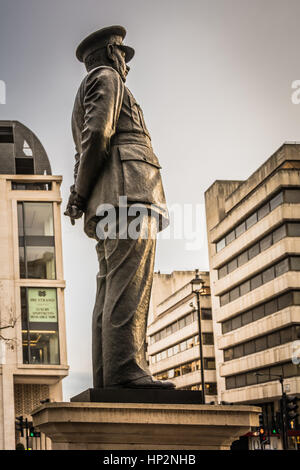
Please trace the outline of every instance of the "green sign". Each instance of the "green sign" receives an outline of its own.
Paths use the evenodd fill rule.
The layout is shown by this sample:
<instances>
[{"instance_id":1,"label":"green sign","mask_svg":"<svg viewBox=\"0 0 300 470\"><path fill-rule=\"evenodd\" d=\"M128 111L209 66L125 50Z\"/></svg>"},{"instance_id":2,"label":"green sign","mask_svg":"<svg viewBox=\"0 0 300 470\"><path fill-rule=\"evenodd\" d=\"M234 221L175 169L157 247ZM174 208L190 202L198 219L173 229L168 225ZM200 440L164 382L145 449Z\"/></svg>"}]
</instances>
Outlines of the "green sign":
<instances>
[{"instance_id":1,"label":"green sign","mask_svg":"<svg viewBox=\"0 0 300 470\"><path fill-rule=\"evenodd\" d=\"M28 302L29 322L57 322L57 302L56 289L48 288L27 288Z\"/></svg>"}]
</instances>

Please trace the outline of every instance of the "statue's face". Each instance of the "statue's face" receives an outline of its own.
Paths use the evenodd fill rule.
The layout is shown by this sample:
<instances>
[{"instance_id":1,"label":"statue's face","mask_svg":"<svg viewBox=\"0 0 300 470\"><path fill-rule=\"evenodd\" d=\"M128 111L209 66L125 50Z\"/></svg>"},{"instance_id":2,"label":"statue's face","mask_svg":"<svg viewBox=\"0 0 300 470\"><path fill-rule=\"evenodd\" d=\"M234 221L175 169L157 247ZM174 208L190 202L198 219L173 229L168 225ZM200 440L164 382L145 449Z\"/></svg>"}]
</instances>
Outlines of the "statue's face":
<instances>
[{"instance_id":1,"label":"statue's face","mask_svg":"<svg viewBox=\"0 0 300 470\"><path fill-rule=\"evenodd\" d=\"M114 45L112 57L113 56L114 67L120 75L123 81L125 82L126 80L127 75L130 69L127 65L125 59L125 53L123 50L116 46L115 47Z\"/></svg>"}]
</instances>

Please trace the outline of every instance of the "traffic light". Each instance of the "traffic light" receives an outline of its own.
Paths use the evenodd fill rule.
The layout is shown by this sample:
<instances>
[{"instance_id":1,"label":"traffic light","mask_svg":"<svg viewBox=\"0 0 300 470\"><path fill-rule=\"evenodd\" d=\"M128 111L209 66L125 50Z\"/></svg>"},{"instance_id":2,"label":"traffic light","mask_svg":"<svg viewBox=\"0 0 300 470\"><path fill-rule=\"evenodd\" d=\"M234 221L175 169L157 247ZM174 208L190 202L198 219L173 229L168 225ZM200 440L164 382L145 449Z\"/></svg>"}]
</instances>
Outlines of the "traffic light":
<instances>
[{"instance_id":1,"label":"traffic light","mask_svg":"<svg viewBox=\"0 0 300 470\"><path fill-rule=\"evenodd\" d=\"M22 437L24 436L24 432L23 432L25 425L23 418L23 416L18 416L20 417L16 417L16 430L20 432L20 436Z\"/></svg>"},{"instance_id":2,"label":"traffic light","mask_svg":"<svg viewBox=\"0 0 300 470\"><path fill-rule=\"evenodd\" d=\"M260 442L262 442L266 439L265 436L264 420L264 416L262 412L260 415L259 413L259 426L258 430L259 434Z\"/></svg>"},{"instance_id":3,"label":"traffic light","mask_svg":"<svg viewBox=\"0 0 300 470\"><path fill-rule=\"evenodd\" d=\"M277 412L273 420L272 421L272 434L280 434L281 432L282 425L281 422L281 413L279 412Z\"/></svg>"},{"instance_id":4,"label":"traffic light","mask_svg":"<svg viewBox=\"0 0 300 470\"><path fill-rule=\"evenodd\" d=\"M298 417L298 413L297 412L298 406L297 402L298 398L295 396L286 396L286 401L285 399L286 405L286 419L288 427L292 429L296 428L295 427L296 418Z\"/></svg>"},{"instance_id":5,"label":"traffic light","mask_svg":"<svg viewBox=\"0 0 300 470\"><path fill-rule=\"evenodd\" d=\"M30 426L29 433L29 437L40 437L40 432L36 431L34 427L32 426Z\"/></svg>"}]
</instances>

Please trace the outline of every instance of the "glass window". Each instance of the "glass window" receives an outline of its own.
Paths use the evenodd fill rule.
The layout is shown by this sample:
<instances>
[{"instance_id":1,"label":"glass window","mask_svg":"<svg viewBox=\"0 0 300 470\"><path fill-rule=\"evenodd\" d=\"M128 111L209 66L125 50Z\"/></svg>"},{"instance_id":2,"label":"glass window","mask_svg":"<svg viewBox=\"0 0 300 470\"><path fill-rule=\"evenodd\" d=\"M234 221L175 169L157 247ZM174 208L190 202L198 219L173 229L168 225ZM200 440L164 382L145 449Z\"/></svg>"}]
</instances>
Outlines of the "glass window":
<instances>
[{"instance_id":1,"label":"glass window","mask_svg":"<svg viewBox=\"0 0 300 470\"><path fill-rule=\"evenodd\" d=\"M281 192L278 194L270 200L270 208L272 212L277 206L278 206L283 203L283 193Z\"/></svg>"},{"instance_id":2,"label":"glass window","mask_svg":"<svg viewBox=\"0 0 300 470\"><path fill-rule=\"evenodd\" d=\"M248 341L248 342L244 344L244 354L247 355L251 354L255 352L255 342L253 339L252 341Z\"/></svg>"},{"instance_id":3,"label":"glass window","mask_svg":"<svg viewBox=\"0 0 300 470\"><path fill-rule=\"evenodd\" d=\"M185 317L185 324L186 326L192 323L193 323L193 313L191 313Z\"/></svg>"},{"instance_id":4,"label":"glass window","mask_svg":"<svg viewBox=\"0 0 300 470\"><path fill-rule=\"evenodd\" d=\"M190 338L187 340L187 347L188 349L194 347L195 343L194 337Z\"/></svg>"},{"instance_id":5,"label":"glass window","mask_svg":"<svg viewBox=\"0 0 300 470\"><path fill-rule=\"evenodd\" d=\"M183 365L182 364L181 369L182 375L188 374L188 373L192 372L192 367L190 363L187 364Z\"/></svg>"},{"instance_id":6,"label":"glass window","mask_svg":"<svg viewBox=\"0 0 300 470\"><path fill-rule=\"evenodd\" d=\"M174 322L171 326L172 326L172 333L174 333L178 331L179 327L179 326L178 322Z\"/></svg>"},{"instance_id":7,"label":"glass window","mask_svg":"<svg viewBox=\"0 0 300 470\"><path fill-rule=\"evenodd\" d=\"M269 234L260 241L260 250L261 252L269 248L272 244L272 234Z\"/></svg>"},{"instance_id":8,"label":"glass window","mask_svg":"<svg viewBox=\"0 0 300 470\"><path fill-rule=\"evenodd\" d=\"M287 226L287 230L288 236L295 237L300 236L300 223L288 223Z\"/></svg>"},{"instance_id":9,"label":"glass window","mask_svg":"<svg viewBox=\"0 0 300 470\"><path fill-rule=\"evenodd\" d=\"M164 329L160 331L160 340L166 337L166 328L164 328Z\"/></svg>"},{"instance_id":10,"label":"glass window","mask_svg":"<svg viewBox=\"0 0 300 470\"><path fill-rule=\"evenodd\" d=\"M287 328L280 331L280 343L283 344L290 342L293 340L292 332L292 328Z\"/></svg>"},{"instance_id":11,"label":"glass window","mask_svg":"<svg viewBox=\"0 0 300 470\"><path fill-rule=\"evenodd\" d=\"M289 259L287 258L285 259L284 259L275 265L275 271L276 277L277 277L289 271Z\"/></svg>"},{"instance_id":12,"label":"glass window","mask_svg":"<svg viewBox=\"0 0 300 470\"><path fill-rule=\"evenodd\" d=\"M274 266L271 266L271 267L264 271L262 275L263 277L263 284L264 284L274 279L275 277L275 270Z\"/></svg>"},{"instance_id":13,"label":"glass window","mask_svg":"<svg viewBox=\"0 0 300 470\"><path fill-rule=\"evenodd\" d=\"M224 248L225 246L225 238L221 239L216 245L216 251L218 252Z\"/></svg>"},{"instance_id":14,"label":"glass window","mask_svg":"<svg viewBox=\"0 0 300 470\"><path fill-rule=\"evenodd\" d=\"M254 372L250 372L246 374L246 385L253 385L257 384L257 377Z\"/></svg>"},{"instance_id":15,"label":"glass window","mask_svg":"<svg viewBox=\"0 0 300 470\"><path fill-rule=\"evenodd\" d=\"M257 218L257 212L255 212L255 213L251 215L251 216L246 219L246 226L247 230L251 227L256 223L258 219Z\"/></svg>"},{"instance_id":16,"label":"glass window","mask_svg":"<svg viewBox=\"0 0 300 470\"><path fill-rule=\"evenodd\" d=\"M167 351L165 350L161 352L161 360L163 360L167 358Z\"/></svg>"},{"instance_id":17,"label":"glass window","mask_svg":"<svg viewBox=\"0 0 300 470\"><path fill-rule=\"evenodd\" d=\"M224 350L224 362L229 361L233 359L233 348L229 348L229 349Z\"/></svg>"},{"instance_id":18,"label":"glass window","mask_svg":"<svg viewBox=\"0 0 300 470\"><path fill-rule=\"evenodd\" d=\"M226 246L232 242L235 238L235 232L234 230L230 232L225 238L226 242Z\"/></svg>"},{"instance_id":19,"label":"glass window","mask_svg":"<svg viewBox=\"0 0 300 470\"><path fill-rule=\"evenodd\" d=\"M169 371L168 369L168 378L170 379L175 377L175 373L174 369L170 369Z\"/></svg>"},{"instance_id":20,"label":"glass window","mask_svg":"<svg viewBox=\"0 0 300 470\"><path fill-rule=\"evenodd\" d=\"M253 321L252 314L252 310L250 310L246 312L241 315L242 324L243 326L252 322Z\"/></svg>"},{"instance_id":21,"label":"glass window","mask_svg":"<svg viewBox=\"0 0 300 470\"><path fill-rule=\"evenodd\" d=\"M235 228L236 239L238 237L246 231L246 226L245 222L243 222Z\"/></svg>"},{"instance_id":22,"label":"glass window","mask_svg":"<svg viewBox=\"0 0 300 470\"><path fill-rule=\"evenodd\" d=\"M287 226L283 225L282 226L276 229L273 233L273 242L274 244L278 242L279 240L283 239L286 235L286 227Z\"/></svg>"},{"instance_id":23,"label":"glass window","mask_svg":"<svg viewBox=\"0 0 300 470\"><path fill-rule=\"evenodd\" d=\"M300 202L300 190L298 189L285 189L284 192L284 201L288 203L296 203Z\"/></svg>"},{"instance_id":24,"label":"glass window","mask_svg":"<svg viewBox=\"0 0 300 470\"><path fill-rule=\"evenodd\" d=\"M294 363L288 363L283 365L283 376L286 377L294 377L298 375L298 371L299 367L298 366L293 364Z\"/></svg>"},{"instance_id":25,"label":"glass window","mask_svg":"<svg viewBox=\"0 0 300 470\"><path fill-rule=\"evenodd\" d=\"M278 310L284 309L285 308L293 304L293 297L292 292L288 292L285 294L281 295L278 299Z\"/></svg>"},{"instance_id":26,"label":"glass window","mask_svg":"<svg viewBox=\"0 0 300 470\"><path fill-rule=\"evenodd\" d=\"M262 285L262 276L263 275L259 274L258 275L254 277L250 280L251 290L255 289Z\"/></svg>"},{"instance_id":27,"label":"glass window","mask_svg":"<svg viewBox=\"0 0 300 470\"><path fill-rule=\"evenodd\" d=\"M237 265L237 258L235 258L229 262L228 265L228 273L230 273L235 270L238 266Z\"/></svg>"},{"instance_id":28,"label":"glass window","mask_svg":"<svg viewBox=\"0 0 300 470\"><path fill-rule=\"evenodd\" d=\"M242 387L246 386L246 374L241 374L236 376L236 387Z\"/></svg>"},{"instance_id":29,"label":"glass window","mask_svg":"<svg viewBox=\"0 0 300 470\"><path fill-rule=\"evenodd\" d=\"M270 369L268 368L263 369L259 370L259 374L261 374L257 376L257 382L259 383L263 383L270 380Z\"/></svg>"},{"instance_id":30,"label":"glass window","mask_svg":"<svg viewBox=\"0 0 300 470\"><path fill-rule=\"evenodd\" d=\"M52 203L36 202L25 202L24 205L25 227L25 232L26 236L54 236L53 223L53 216Z\"/></svg>"},{"instance_id":31,"label":"glass window","mask_svg":"<svg viewBox=\"0 0 300 470\"><path fill-rule=\"evenodd\" d=\"M229 293L227 293L220 296L220 306L223 306L229 303Z\"/></svg>"},{"instance_id":32,"label":"glass window","mask_svg":"<svg viewBox=\"0 0 300 470\"><path fill-rule=\"evenodd\" d=\"M225 381L226 385L226 388L227 390L232 389L236 387L236 380L235 376L230 376L232 377L226 377Z\"/></svg>"},{"instance_id":33,"label":"glass window","mask_svg":"<svg viewBox=\"0 0 300 470\"><path fill-rule=\"evenodd\" d=\"M280 334L278 331L268 335L267 341L268 343L268 347L271 348L279 345L280 343Z\"/></svg>"},{"instance_id":34,"label":"glass window","mask_svg":"<svg viewBox=\"0 0 300 470\"><path fill-rule=\"evenodd\" d=\"M200 370L200 360L196 360L198 361L193 361L191 364L192 371Z\"/></svg>"},{"instance_id":35,"label":"glass window","mask_svg":"<svg viewBox=\"0 0 300 470\"><path fill-rule=\"evenodd\" d=\"M300 305L300 291L294 291L293 294L293 304L296 305Z\"/></svg>"},{"instance_id":36,"label":"glass window","mask_svg":"<svg viewBox=\"0 0 300 470\"><path fill-rule=\"evenodd\" d=\"M244 352L243 344L242 344L235 346L233 349L233 355L234 359L235 359L239 358L243 356Z\"/></svg>"},{"instance_id":37,"label":"glass window","mask_svg":"<svg viewBox=\"0 0 300 470\"><path fill-rule=\"evenodd\" d=\"M26 246L27 268L27 278L40 279L55 279L56 275L55 270L55 251L54 247L46 247L30 246ZM20 255L20 262L22 263L22 258Z\"/></svg>"},{"instance_id":38,"label":"glass window","mask_svg":"<svg viewBox=\"0 0 300 470\"><path fill-rule=\"evenodd\" d=\"M213 333L203 333L203 344L206 345L212 345L214 344Z\"/></svg>"},{"instance_id":39,"label":"glass window","mask_svg":"<svg viewBox=\"0 0 300 470\"><path fill-rule=\"evenodd\" d=\"M212 313L211 309L201 309L201 318L204 320L211 320L212 318Z\"/></svg>"},{"instance_id":40,"label":"glass window","mask_svg":"<svg viewBox=\"0 0 300 470\"><path fill-rule=\"evenodd\" d=\"M255 346L256 352L258 352L267 349L267 336L263 336L261 337L256 339L255 342Z\"/></svg>"},{"instance_id":41,"label":"glass window","mask_svg":"<svg viewBox=\"0 0 300 470\"><path fill-rule=\"evenodd\" d=\"M184 342L180 343L180 351L182 352L186 350L187 348L187 344L185 340Z\"/></svg>"},{"instance_id":42,"label":"glass window","mask_svg":"<svg viewBox=\"0 0 300 470\"><path fill-rule=\"evenodd\" d=\"M232 317L231 323L232 321L232 330L239 328L242 326L241 320L241 316L239 315L237 316L233 318Z\"/></svg>"},{"instance_id":43,"label":"glass window","mask_svg":"<svg viewBox=\"0 0 300 470\"><path fill-rule=\"evenodd\" d=\"M258 208L257 214L258 212L258 220L260 220L266 216L270 211L270 208L269 203L266 203L266 204L259 209Z\"/></svg>"},{"instance_id":44,"label":"glass window","mask_svg":"<svg viewBox=\"0 0 300 470\"><path fill-rule=\"evenodd\" d=\"M248 293L249 291L250 293L250 280L247 280L247 281L240 285L240 295L242 296Z\"/></svg>"},{"instance_id":45,"label":"glass window","mask_svg":"<svg viewBox=\"0 0 300 470\"><path fill-rule=\"evenodd\" d=\"M166 329L166 336L170 336L168 335L172 334L172 325L169 325Z\"/></svg>"},{"instance_id":46,"label":"glass window","mask_svg":"<svg viewBox=\"0 0 300 470\"><path fill-rule=\"evenodd\" d=\"M204 369L210 370L215 369L215 359L213 358L204 358Z\"/></svg>"},{"instance_id":47,"label":"glass window","mask_svg":"<svg viewBox=\"0 0 300 470\"><path fill-rule=\"evenodd\" d=\"M217 393L217 384L215 383L206 383L205 386L206 392L204 392L208 395L216 395Z\"/></svg>"},{"instance_id":48,"label":"glass window","mask_svg":"<svg viewBox=\"0 0 300 470\"><path fill-rule=\"evenodd\" d=\"M181 375L180 367L179 366L175 368L174 369L174 377L177 377Z\"/></svg>"},{"instance_id":49,"label":"glass window","mask_svg":"<svg viewBox=\"0 0 300 470\"><path fill-rule=\"evenodd\" d=\"M231 324L231 320L229 320L222 323L222 333L224 334L232 330Z\"/></svg>"},{"instance_id":50,"label":"glass window","mask_svg":"<svg viewBox=\"0 0 300 470\"><path fill-rule=\"evenodd\" d=\"M227 264L225 265L219 269L218 270L218 278L220 279L226 276L227 274Z\"/></svg>"},{"instance_id":51,"label":"glass window","mask_svg":"<svg viewBox=\"0 0 300 470\"><path fill-rule=\"evenodd\" d=\"M290 258L291 266L291 270L294 271L300 271L300 257L294 257L294 256Z\"/></svg>"},{"instance_id":52,"label":"glass window","mask_svg":"<svg viewBox=\"0 0 300 470\"><path fill-rule=\"evenodd\" d=\"M235 287L237 288L232 289L229 293L230 302L234 301L235 300L240 297L239 286Z\"/></svg>"},{"instance_id":53,"label":"glass window","mask_svg":"<svg viewBox=\"0 0 300 470\"><path fill-rule=\"evenodd\" d=\"M238 265L239 267L248 262L248 252L247 250L245 251L239 255L237 259Z\"/></svg>"},{"instance_id":54,"label":"glass window","mask_svg":"<svg viewBox=\"0 0 300 470\"><path fill-rule=\"evenodd\" d=\"M265 315L269 315L277 311L277 299L275 298L270 301L265 303Z\"/></svg>"},{"instance_id":55,"label":"glass window","mask_svg":"<svg viewBox=\"0 0 300 470\"><path fill-rule=\"evenodd\" d=\"M59 352L58 319L56 289L52 288L21 288L22 325L23 364L60 364Z\"/></svg>"},{"instance_id":56,"label":"glass window","mask_svg":"<svg viewBox=\"0 0 300 470\"><path fill-rule=\"evenodd\" d=\"M264 317L264 306L263 304L256 307L252 310L253 314L253 321L258 321L256 320L260 319Z\"/></svg>"},{"instance_id":57,"label":"glass window","mask_svg":"<svg viewBox=\"0 0 300 470\"><path fill-rule=\"evenodd\" d=\"M258 255L260 251L259 243L256 243L256 244L249 248L248 250L248 254L249 260L250 260Z\"/></svg>"},{"instance_id":58,"label":"glass window","mask_svg":"<svg viewBox=\"0 0 300 470\"><path fill-rule=\"evenodd\" d=\"M180 351L179 345L178 344L173 347L173 351L174 355L179 353Z\"/></svg>"},{"instance_id":59,"label":"glass window","mask_svg":"<svg viewBox=\"0 0 300 470\"><path fill-rule=\"evenodd\" d=\"M167 350L167 355L168 357L172 357L173 355L173 348L172 347Z\"/></svg>"},{"instance_id":60,"label":"glass window","mask_svg":"<svg viewBox=\"0 0 300 470\"><path fill-rule=\"evenodd\" d=\"M19 241L20 275L21 278L47 279L56 279L55 257L52 203L43 203L25 202L23 203L18 203L18 219Z\"/></svg>"},{"instance_id":61,"label":"glass window","mask_svg":"<svg viewBox=\"0 0 300 470\"><path fill-rule=\"evenodd\" d=\"M184 317L180 319L179 322L179 329L181 329L185 327L186 326L186 322L185 317Z\"/></svg>"}]
</instances>

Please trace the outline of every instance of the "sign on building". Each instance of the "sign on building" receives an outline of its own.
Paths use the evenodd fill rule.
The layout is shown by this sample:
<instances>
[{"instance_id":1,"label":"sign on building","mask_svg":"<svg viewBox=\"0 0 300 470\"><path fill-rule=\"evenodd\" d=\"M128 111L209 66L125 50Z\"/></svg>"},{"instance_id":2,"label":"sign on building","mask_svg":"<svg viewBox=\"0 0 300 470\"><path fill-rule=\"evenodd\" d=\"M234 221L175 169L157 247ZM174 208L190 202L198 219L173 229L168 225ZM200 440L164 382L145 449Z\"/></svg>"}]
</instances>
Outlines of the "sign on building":
<instances>
[{"instance_id":1,"label":"sign on building","mask_svg":"<svg viewBox=\"0 0 300 470\"><path fill-rule=\"evenodd\" d=\"M28 288L28 302L29 322L57 322L57 302L56 289L50 288Z\"/></svg>"}]
</instances>

